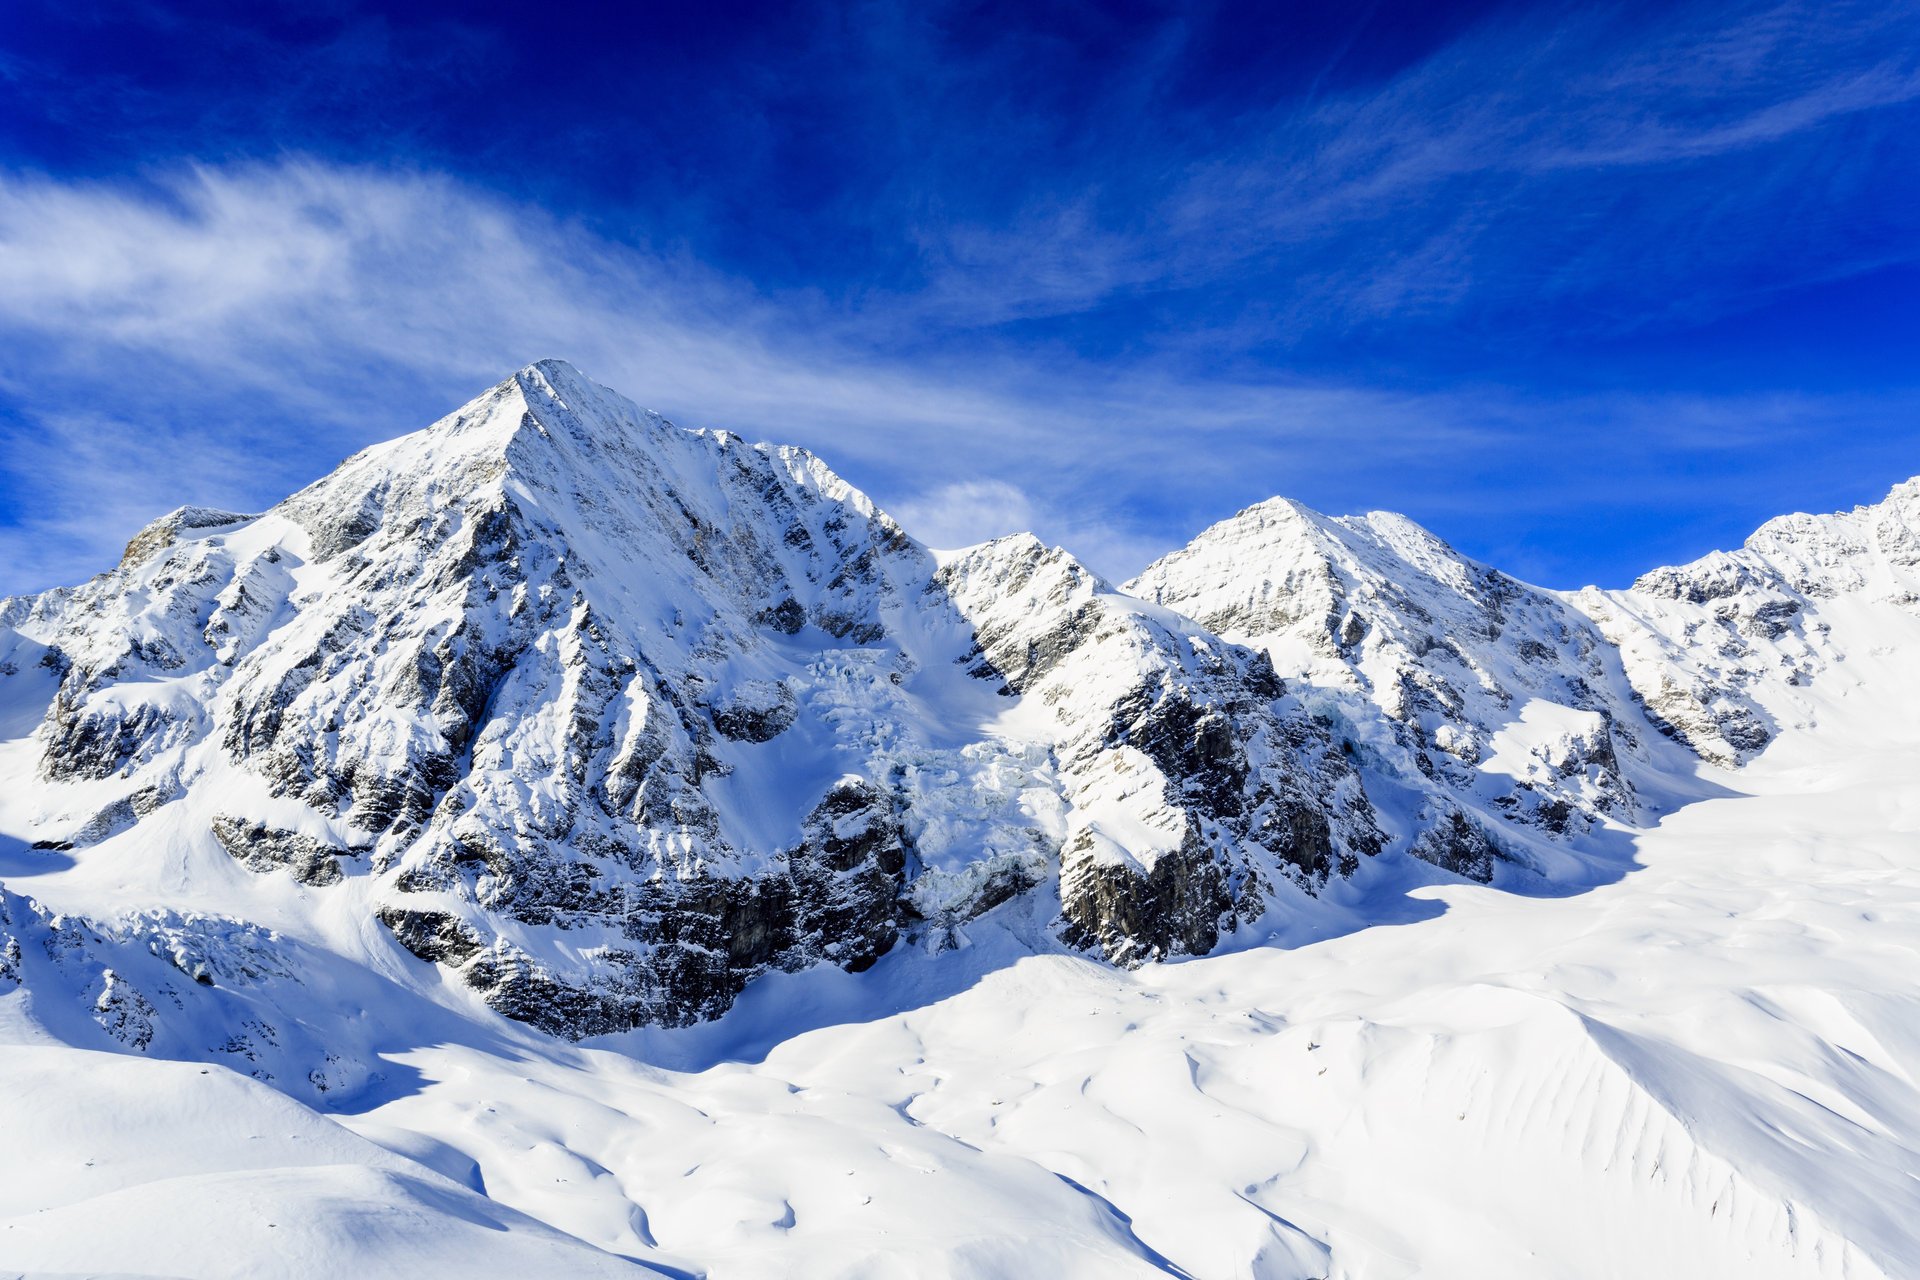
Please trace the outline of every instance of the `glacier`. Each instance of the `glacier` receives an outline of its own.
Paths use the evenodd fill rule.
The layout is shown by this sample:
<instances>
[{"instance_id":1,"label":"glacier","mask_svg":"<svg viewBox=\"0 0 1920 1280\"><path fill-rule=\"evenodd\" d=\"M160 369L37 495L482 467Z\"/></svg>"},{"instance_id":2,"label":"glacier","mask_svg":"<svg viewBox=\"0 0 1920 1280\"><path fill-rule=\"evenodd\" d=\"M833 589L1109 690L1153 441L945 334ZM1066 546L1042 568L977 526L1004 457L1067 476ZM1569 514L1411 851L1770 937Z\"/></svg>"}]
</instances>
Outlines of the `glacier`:
<instances>
[{"instance_id":1,"label":"glacier","mask_svg":"<svg viewBox=\"0 0 1920 1280\"><path fill-rule=\"evenodd\" d=\"M1329 517L1278 497L1237 513L1118 586L1027 534L955 550L929 548L808 452L673 426L557 361L540 361L424 430L372 448L260 515L182 507L136 535L118 566L84 584L0 603L0 1129L23 1155L0 1195L0 1266L28 1273L497 1275L1892 1276L1920 1274L1920 980L1920 791L1920 479L1855 512L1772 520L1738 550L1646 574L1625 590L1543 591L1469 559L1401 515Z\"/></svg>"}]
</instances>

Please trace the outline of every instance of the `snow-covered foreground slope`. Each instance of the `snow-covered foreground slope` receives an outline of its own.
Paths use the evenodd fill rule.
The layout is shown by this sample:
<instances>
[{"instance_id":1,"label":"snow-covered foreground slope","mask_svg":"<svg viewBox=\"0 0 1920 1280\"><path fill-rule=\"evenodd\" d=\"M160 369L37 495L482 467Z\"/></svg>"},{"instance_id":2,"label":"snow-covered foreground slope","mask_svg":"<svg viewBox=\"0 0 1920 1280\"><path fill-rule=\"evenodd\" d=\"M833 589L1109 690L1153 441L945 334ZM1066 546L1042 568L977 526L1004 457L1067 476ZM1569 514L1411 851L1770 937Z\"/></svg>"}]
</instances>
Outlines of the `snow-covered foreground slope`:
<instances>
[{"instance_id":1,"label":"snow-covered foreground slope","mask_svg":"<svg viewBox=\"0 0 1920 1280\"><path fill-rule=\"evenodd\" d=\"M957 954L896 953L859 976L822 968L757 986L719 1022L580 1048L499 1031L387 1028L381 1092L325 1119L229 1073L57 1046L5 1051L7 1129L37 1154L3 1188L7 1266L58 1271L103 1268L197 1275L382 1273L358 1258L392 1259L370 1204L408 1223L399 1237L470 1274L593 1274L587 1263L532 1235L525 1255L462 1255L485 1190L495 1219L516 1226L510 1208L610 1252L683 1272L729 1275L1860 1276L1920 1274L1920 879L1919 692L1911 667L1890 654L1856 660L1820 703L1818 730L1791 731L1716 797L1682 806L1638 840L1639 867L1610 885L1545 900L1463 883L1387 888L1340 903L1323 941L1308 930L1223 955L1125 971L1077 955L1031 955L1012 935L991 931ZM249 1226L239 1233L181 1214L211 1199ZM314 1253L285 1253L262 1232L292 1228ZM350 1146L339 1125L421 1163ZM202 1109L193 1090L218 1087L222 1101ZM151 1101L123 1111L122 1089Z\"/></svg>"},{"instance_id":2,"label":"snow-covered foreground slope","mask_svg":"<svg viewBox=\"0 0 1920 1280\"><path fill-rule=\"evenodd\" d=\"M555 365L535 366L426 433L373 450L261 518L185 510L143 534L120 569L80 588L0 605L0 1135L0 1274L1429 1277L1920 1276L1920 483L1854 514L1773 521L1741 551L1646 575L1630 592L1542 593L1468 560L1398 516L1332 519L1277 501L1227 520L1120 592L1031 538L931 554L808 455L673 429Z\"/></svg>"}]
</instances>

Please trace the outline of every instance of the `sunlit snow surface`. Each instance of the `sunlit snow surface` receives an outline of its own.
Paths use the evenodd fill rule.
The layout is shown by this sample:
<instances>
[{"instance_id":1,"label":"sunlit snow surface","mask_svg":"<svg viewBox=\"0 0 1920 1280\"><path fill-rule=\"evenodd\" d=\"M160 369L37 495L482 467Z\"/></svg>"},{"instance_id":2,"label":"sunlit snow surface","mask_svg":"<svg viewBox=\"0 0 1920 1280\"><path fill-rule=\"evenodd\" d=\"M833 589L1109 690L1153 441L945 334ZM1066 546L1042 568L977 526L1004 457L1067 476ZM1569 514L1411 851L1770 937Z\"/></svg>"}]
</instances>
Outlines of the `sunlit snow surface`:
<instances>
[{"instance_id":1,"label":"sunlit snow surface","mask_svg":"<svg viewBox=\"0 0 1920 1280\"><path fill-rule=\"evenodd\" d=\"M0 928L27 939L0 1001L0 1273L228 1277L709 1275L714 1276L1721 1277L1920 1276L1920 615L1870 580L1819 602L1820 632L1804 653L1700 647L1697 606L1633 592L1575 599L1618 634L1639 610L1628 674L1666 662L1749 663L1748 696L1776 735L1748 764L1642 773L1631 815L1570 846L1590 870L1523 891L1471 885L1397 854L1311 898L1295 892L1215 955L1120 971L1050 941L1058 902L1042 887L958 928L904 943L863 974L822 967L759 978L718 1022L566 1044L497 1016L453 976L403 954L371 917L371 879L355 875L322 891L250 872L170 832L65 852L28 848L18 816L35 805L32 731L52 686L16 678L0 720ZM968 833L991 828L990 801L1046 828L1061 820L1032 796L1042 757L941 748L914 765L929 865L965 875ZM1485 746L1489 770L1518 769L1583 726L1554 704L1517 699ZM1364 673L1384 687L1391 651L1367 647ZM134 990L159 1004L144 1050ZM256 787L238 768L197 787ZM986 778L943 803L945 777ZM824 669L812 687L825 706L838 686ZM1291 638L1269 642L1285 671Z\"/></svg>"},{"instance_id":2,"label":"sunlit snow surface","mask_svg":"<svg viewBox=\"0 0 1920 1280\"><path fill-rule=\"evenodd\" d=\"M1616 883L1552 900L1455 885L1347 905L1401 921L1124 973L1069 955L1024 956L990 929L960 953L895 955L864 976L825 971L762 983L721 1023L582 1051L503 1027L383 1027L388 1079L378 1105L323 1116L229 1070L60 1047L15 996L0 1003L0 1126L13 1157L0 1164L0 1262L12 1269L198 1275L618 1274L625 1264L588 1246L674 1271L728 1275L1902 1276L1920 1268L1920 909L1920 711L1914 674L1892 653L1863 657L1821 684L1817 727L1787 735L1756 764L1719 780L1728 794L1680 807L1638 843L1639 866Z\"/></svg>"},{"instance_id":3,"label":"sunlit snow surface","mask_svg":"<svg viewBox=\"0 0 1920 1280\"><path fill-rule=\"evenodd\" d=\"M28 992L0 999L0 1123L11 1157L0 1165L0 1267L34 1271L197 1275L621 1274L630 1260L671 1272L740 1275L1906 1276L1920 1264L1920 789L1920 676L1911 663L1920 628L1881 612L1882 640L1800 692L1799 720L1754 764L1709 779L1724 795L1681 805L1636 842L1637 865L1617 882L1555 899L1468 886L1380 887L1313 924L1231 954L1123 972L1071 955L1035 955L985 923L961 952L894 954L863 976L824 971L763 981L720 1023L581 1050L493 1021L422 1017L400 987L367 1015L386 1078L339 1112L320 1114L227 1069L68 1048L38 1023ZM54 891L65 872L24 876L16 851L6 881L16 892Z\"/></svg>"}]
</instances>

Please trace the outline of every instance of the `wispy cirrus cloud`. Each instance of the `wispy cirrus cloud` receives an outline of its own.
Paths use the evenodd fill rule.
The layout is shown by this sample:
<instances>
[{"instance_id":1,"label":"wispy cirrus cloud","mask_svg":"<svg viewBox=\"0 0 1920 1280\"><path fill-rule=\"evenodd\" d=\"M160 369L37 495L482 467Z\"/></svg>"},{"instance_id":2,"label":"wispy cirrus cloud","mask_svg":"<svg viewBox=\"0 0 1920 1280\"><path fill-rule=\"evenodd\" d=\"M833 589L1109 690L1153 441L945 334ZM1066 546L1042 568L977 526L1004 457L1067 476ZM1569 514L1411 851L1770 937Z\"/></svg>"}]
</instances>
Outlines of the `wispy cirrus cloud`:
<instances>
[{"instance_id":1,"label":"wispy cirrus cloud","mask_svg":"<svg viewBox=\"0 0 1920 1280\"><path fill-rule=\"evenodd\" d=\"M845 316L806 298L776 303L697 266L613 241L438 176L296 164L182 171L140 186L13 180L0 189L0 323L16 342L4 386L20 409L0 440L0 460L13 483L36 493L0 537L34 549L11 558L19 587L52 570L89 571L139 523L182 500L241 506L267 503L368 441L413 428L527 359L556 353L689 425L719 425L813 445L884 498L929 517L934 541L972 540L1030 527L1094 553L1109 573L1137 568L1157 517L1125 512L1148 489L1157 510L1242 472L1253 455L1312 451L1324 423L1361 420L1378 457L1422 451L1467 430L1381 393L1297 385L1194 388L1172 372L1023 359L992 351L909 359L885 354L874 334L884 316ZM38 401L91 401L91 411L18 416ZM1162 489L1167 475L1180 475L1185 493Z\"/></svg>"},{"instance_id":2,"label":"wispy cirrus cloud","mask_svg":"<svg viewBox=\"0 0 1920 1280\"><path fill-rule=\"evenodd\" d=\"M996 536L1018 519L1119 578L1207 521L1277 491L1329 505L1398 506L1430 520L1486 509L1491 490L1508 518L1543 503L1589 509L1674 496L1674 457L1721 451L1769 431L1805 432L1862 410L1807 397L1716 398L1703 406L1675 396L1540 399L1492 387L1410 393L1306 381L1196 376L1175 362L1139 361L1122 370L1090 360L1020 357L993 350L906 359L883 354L867 329L877 318L838 315L805 301L780 305L698 267L625 246L437 177L300 165L190 172L159 188L8 183L0 205L0 320L15 345L4 387L17 408L0 450L16 515L0 533L13 589L92 573L140 522L182 501L259 507L366 443L416 427L522 362L555 353L682 421L810 444L883 501L934 520L934 541ZM1552 458L1524 461L1535 436L1572 430L1621 460L1611 488ZM1658 455L1631 447L1651 430L1668 433ZM43 400L93 409L25 416Z\"/></svg>"},{"instance_id":3,"label":"wispy cirrus cloud","mask_svg":"<svg viewBox=\"0 0 1920 1280\"><path fill-rule=\"evenodd\" d=\"M1870 237L1841 236L1817 219L1778 216L1783 196L1800 208L1851 198L1864 172L1920 162L1910 115L1896 111L1920 100L1920 44L1905 6L1782 4L1761 8L1699 3L1628 15L1603 7L1482 24L1393 79L1250 113L1220 145L1190 149L1149 139L1136 152L1138 179L1106 156L1089 159L1072 184L1046 191L999 224L944 227L927 239L940 269L919 301L921 313L976 315L986 322L1068 313L1154 292L1258 285L1292 295L1274 328L1326 328L1422 313L1535 307L1544 297L1604 294L1618 324L1635 308L1664 316L1681 293L1699 316L1753 298L1726 285L1764 256L1776 289L1916 254L1920 219L1899 218ZM1146 61L1179 59L1175 46L1156 49Z\"/></svg>"}]
</instances>

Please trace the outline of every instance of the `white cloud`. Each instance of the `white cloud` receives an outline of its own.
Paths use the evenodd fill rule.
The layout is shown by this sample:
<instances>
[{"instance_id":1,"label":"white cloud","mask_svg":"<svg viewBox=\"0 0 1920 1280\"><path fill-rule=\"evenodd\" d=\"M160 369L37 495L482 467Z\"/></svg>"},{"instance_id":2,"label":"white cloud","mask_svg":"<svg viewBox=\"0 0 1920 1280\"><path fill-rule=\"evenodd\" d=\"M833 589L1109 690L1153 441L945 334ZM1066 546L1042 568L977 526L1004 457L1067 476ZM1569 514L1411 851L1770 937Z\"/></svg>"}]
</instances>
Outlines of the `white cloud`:
<instances>
[{"instance_id":1,"label":"white cloud","mask_svg":"<svg viewBox=\"0 0 1920 1280\"><path fill-rule=\"evenodd\" d=\"M899 502L892 512L918 539L933 547L954 550L1010 534L1033 531L1036 523L1031 499L1018 487L1000 480L970 480L942 486Z\"/></svg>"},{"instance_id":2,"label":"white cloud","mask_svg":"<svg viewBox=\"0 0 1920 1280\"><path fill-rule=\"evenodd\" d=\"M1071 502L1044 504L1018 486L1002 480L969 480L946 484L905 498L888 509L909 531L927 545L941 549L959 549L1015 533L1033 533L1049 544L1064 547L1094 570L1119 582L1172 548L1165 530L1146 532L1133 527L1122 513Z\"/></svg>"},{"instance_id":3,"label":"white cloud","mask_svg":"<svg viewBox=\"0 0 1920 1280\"><path fill-rule=\"evenodd\" d=\"M1912 117L1894 113L1920 99L1920 62L1906 5L1786 2L1763 10L1701 2L1627 13L1603 7L1509 15L1480 24L1389 80L1247 111L1210 149L1166 155L1145 141L1131 162L1155 184L1144 193L1110 171L1071 174L1081 189L1043 193L997 227L959 226L928 238L939 270L917 303L924 316L978 315L983 322L1069 314L1125 297L1211 287L1256 273L1286 297L1278 330L1334 328L1457 310L1471 304L1528 306L1546 296L1623 291L1659 315L1683 292L1690 310L1709 316L1752 302L1750 290L1727 297L1719 278L1758 263L1778 288L1914 257L1910 234L1870 247L1851 237L1813 234L1819 220L1778 216L1781 200L1806 208L1843 191L1881 145L1904 146ZM1704 176L1675 180L1681 164Z\"/></svg>"}]
</instances>

